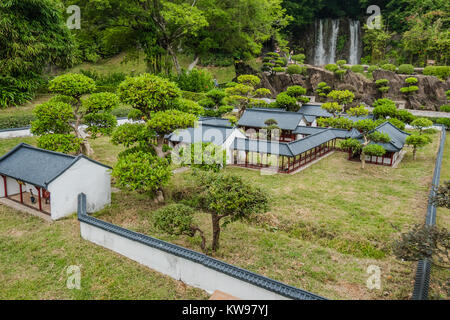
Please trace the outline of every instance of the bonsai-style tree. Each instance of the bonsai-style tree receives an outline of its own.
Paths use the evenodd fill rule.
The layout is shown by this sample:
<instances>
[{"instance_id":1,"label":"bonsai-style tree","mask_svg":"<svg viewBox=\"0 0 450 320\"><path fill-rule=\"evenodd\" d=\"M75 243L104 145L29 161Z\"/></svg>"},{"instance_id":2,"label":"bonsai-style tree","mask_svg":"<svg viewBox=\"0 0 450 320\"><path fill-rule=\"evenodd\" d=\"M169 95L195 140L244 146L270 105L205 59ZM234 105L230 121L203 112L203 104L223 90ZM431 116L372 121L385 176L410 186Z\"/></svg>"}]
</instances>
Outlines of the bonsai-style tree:
<instances>
[{"instance_id":1,"label":"bonsai-style tree","mask_svg":"<svg viewBox=\"0 0 450 320\"><path fill-rule=\"evenodd\" d=\"M430 120L426 118L418 118L411 122L411 124L415 129L419 130L419 134L422 135L424 129L429 127L433 126L433 122Z\"/></svg>"},{"instance_id":2,"label":"bonsai-style tree","mask_svg":"<svg viewBox=\"0 0 450 320\"><path fill-rule=\"evenodd\" d=\"M277 140L277 137L278 139L280 133L280 129L278 125L278 122L274 119L269 119L264 122L266 126L266 127L263 128L266 130L267 134L267 140Z\"/></svg>"},{"instance_id":3,"label":"bonsai-style tree","mask_svg":"<svg viewBox=\"0 0 450 320\"><path fill-rule=\"evenodd\" d=\"M336 102L343 107L344 111L346 111L348 107L353 101L355 97L354 93L348 90L334 90L329 93L328 93L327 97L333 102Z\"/></svg>"},{"instance_id":4,"label":"bonsai-style tree","mask_svg":"<svg viewBox=\"0 0 450 320\"><path fill-rule=\"evenodd\" d=\"M323 104L322 104L321 108L332 114L334 118L338 117L341 113L342 114L344 110L343 106L336 102L328 102Z\"/></svg>"},{"instance_id":5,"label":"bonsai-style tree","mask_svg":"<svg viewBox=\"0 0 450 320\"><path fill-rule=\"evenodd\" d=\"M348 139L342 142L342 147L350 149L354 154L360 152L361 168L364 169L365 167L366 155L371 156L383 156L387 151L380 145L376 144L377 142L386 143L390 142L391 139L388 134L375 131L376 125L374 121L367 119L363 120L360 120L353 123L353 128L357 129L361 133L362 137L362 142L356 139Z\"/></svg>"},{"instance_id":6,"label":"bonsai-style tree","mask_svg":"<svg viewBox=\"0 0 450 320\"><path fill-rule=\"evenodd\" d=\"M390 87L389 86L389 80L387 79L380 79L375 82L375 83L379 92L382 98L384 94L389 91Z\"/></svg>"},{"instance_id":7,"label":"bonsai-style tree","mask_svg":"<svg viewBox=\"0 0 450 320\"><path fill-rule=\"evenodd\" d=\"M353 121L351 119L343 117L335 117L337 118L331 117L327 117L329 118L319 118L317 119L317 123L319 127L329 127L348 130L352 129L353 125Z\"/></svg>"},{"instance_id":8,"label":"bonsai-style tree","mask_svg":"<svg viewBox=\"0 0 450 320\"><path fill-rule=\"evenodd\" d=\"M443 186L439 186L438 188L435 188L435 194L433 198L432 196L431 202L438 207L443 207L449 209L450 209L450 180L446 180L448 181L445 181Z\"/></svg>"},{"instance_id":9,"label":"bonsai-style tree","mask_svg":"<svg viewBox=\"0 0 450 320\"><path fill-rule=\"evenodd\" d=\"M352 108L351 107L348 111L347 109L347 114L353 116L357 117L366 116L370 113L369 112L363 105L360 105L360 106Z\"/></svg>"},{"instance_id":10,"label":"bonsai-style tree","mask_svg":"<svg viewBox=\"0 0 450 320\"><path fill-rule=\"evenodd\" d=\"M206 98L199 101L199 104L203 106L206 110L205 111L205 115L207 116L220 117L227 113L231 112L233 110L233 106L226 105L226 100L227 94L224 90L218 89L213 89L206 93Z\"/></svg>"},{"instance_id":11,"label":"bonsai-style tree","mask_svg":"<svg viewBox=\"0 0 450 320\"><path fill-rule=\"evenodd\" d=\"M332 88L324 82L320 82L316 90L316 94L317 94L320 100L324 100L326 99L328 94L331 92Z\"/></svg>"},{"instance_id":12,"label":"bonsai-style tree","mask_svg":"<svg viewBox=\"0 0 450 320\"><path fill-rule=\"evenodd\" d=\"M188 165L193 168L197 168L201 170L218 172L227 165L227 157L226 150L219 146L215 144L211 143L197 142L198 143L192 143L182 147L176 151L178 151L179 159L172 157L174 162L178 162L184 166Z\"/></svg>"},{"instance_id":13,"label":"bonsai-style tree","mask_svg":"<svg viewBox=\"0 0 450 320\"><path fill-rule=\"evenodd\" d=\"M203 252L206 252L206 240L204 233L194 221L193 217L194 213L194 209L182 204L172 204L156 211L153 215L154 223L155 227L168 234L177 236L186 235L193 238L198 232L201 238L201 242L200 246Z\"/></svg>"},{"instance_id":14,"label":"bonsai-style tree","mask_svg":"<svg viewBox=\"0 0 450 320\"><path fill-rule=\"evenodd\" d=\"M254 98L261 98L270 96L271 93L270 90L265 88L256 89L254 88L260 84L260 80L257 76L251 75L242 75L237 78L238 83L233 86L227 88L226 92L229 96L229 100L233 102L239 109L238 118L242 117L242 116L246 109L254 103L258 103Z\"/></svg>"},{"instance_id":15,"label":"bonsai-style tree","mask_svg":"<svg viewBox=\"0 0 450 320\"><path fill-rule=\"evenodd\" d=\"M291 86L287 88L286 92L289 96L293 97L299 102L303 104L305 104L309 102L310 100L310 98L306 97L307 90L304 88L300 86Z\"/></svg>"},{"instance_id":16,"label":"bonsai-style tree","mask_svg":"<svg viewBox=\"0 0 450 320\"><path fill-rule=\"evenodd\" d=\"M128 78L120 84L118 91L119 96L123 103L130 104L133 108L128 117L137 120L144 120L146 123L131 124L118 127L113 133L112 141L116 144L121 144L135 151L143 150L146 151L152 150L158 157L165 158L171 152L164 144L164 135L171 133L177 129L182 129L193 126L197 119L195 114L184 112L185 104L180 101L181 94L176 84L168 80L154 75L147 74L143 74L137 77Z\"/></svg>"},{"instance_id":17,"label":"bonsai-style tree","mask_svg":"<svg viewBox=\"0 0 450 320\"><path fill-rule=\"evenodd\" d=\"M413 159L416 160L416 158L417 150L427 145L432 141L430 137L427 135L418 134L414 134L409 136L406 138L406 144L412 146L413 148Z\"/></svg>"},{"instance_id":18,"label":"bonsai-style tree","mask_svg":"<svg viewBox=\"0 0 450 320\"><path fill-rule=\"evenodd\" d=\"M389 99L385 98L382 99L379 99L375 101L373 105L374 109L373 112L374 116L378 119L380 118L384 119L390 117L392 118L397 116L397 108L395 102Z\"/></svg>"},{"instance_id":19,"label":"bonsai-style tree","mask_svg":"<svg viewBox=\"0 0 450 320\"><path fill-rule=\"evenodd\" d=\"M427 259L435 265L439 267L446 268L450 267L449 259L450 239L450 234L447 229L435 226L423 225L416 225L412 230L401 235L401 239L397 240L394 244L394 254L398 259L406 261L417 261Z\"/></svg>"},{"instance_id":20,"label":"bonsai-style tree","mask_svg":"<svg viewBox=\"0 0 450 320\"><path fill-rule=\"evenodd\" d=\"M82 130L82 125L87 125L86 131L94 138L99 134L109 134L116 125L118 120L109 112L119 105L119 99L114 93L93 93L96 89L95 82L90 78L80 74L69 74L59 76L49 82L49 91L59 94L47 102L36 107L34 111L36 118L31 125L31 131L34 135L38 135L38 146L50 150L62 152L81 152L87 155L92 155L93 151L87 138L88 135ZM83 96L90 94L89 97L82 99Z\"/></svg>"},{"instance_id":21,"label":"bonsai-style tree","mask_svg":"<svg viewBox=\"0 0 450 320\"><path fill-rule=\"evenodd\" d=\"M410 77L405 80L406 86L400 89L401 93L403 93L405 96L408 102L409 104L410 102L411 96L419 91L419 87L417 86L418 80L418 79L414 77Z\"/></svg>"},{"instance_id":22,"label":"bonsai-style tree","mask_svg":"<svg viewBox=\"0 0 450 320\"><path fill-rule=\"evenodd\" d=\"M211 215L213 232L212 247L213 252L219 250L219 242L221 230L221 222L225 219L224 225L239 220L246 220L257 214L264 213L268 207L268 198L265 192L251 184L246 182L239 176L221 173L215 173L203 171L197 171L193 173L196 180L196 197L199 208Z\"/></svg>"},{"instance_id":23,"label":"bonsai-style tree","mask_svg":"<svg viewBox=\"0 0 450 320\"><path fill-rule=\"evenodd\" d=\"M296 98L291 96L286 92L281 92L281 93L277 95L275 103L277 107L281 109L285 109L287 111L297 112L300 108L300 106Z\"/></svg>"},{"instance_id":24,"label":"bonsai-style tree","mask_svg":"<svg viewBox=\"0 0 450 320\"><path fill-rule=\"evenodd\" d=\"M118 186L133 191L137 191L141 193L147 193L153 196L162 187L168 183L172 173L167 159L160 158L150 153L142 151L138 151L136 152L126 153L119 157L118 161L111 174L117 179Z\"/></svg>"},{"instance_id":25,"label":"bonsai-style tree","mask_svg":"<svg viewBox=\"0 0 450 320\"><path fill-rule=\"evenodd\" d=\"M306 58L305 54L296 54L291 57L292 60L297 64L303 65Z\"/></svg>"}]
</instances>

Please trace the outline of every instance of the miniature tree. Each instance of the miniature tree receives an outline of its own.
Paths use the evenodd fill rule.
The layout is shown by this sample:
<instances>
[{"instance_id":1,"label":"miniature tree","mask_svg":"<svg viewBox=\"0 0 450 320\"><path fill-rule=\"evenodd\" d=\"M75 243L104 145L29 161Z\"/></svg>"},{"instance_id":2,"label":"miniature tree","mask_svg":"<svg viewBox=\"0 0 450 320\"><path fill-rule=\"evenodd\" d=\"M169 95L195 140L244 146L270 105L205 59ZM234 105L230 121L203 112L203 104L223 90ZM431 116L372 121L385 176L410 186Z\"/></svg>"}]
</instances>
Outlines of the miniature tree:
<instances>
[{"instance_id":1,"label":"miniature tree","mask_svg":"<svg viewBox=\"0 0 450 320\"><path fill-rule=\"evenodd\" d=\"M342 143L342 147L350 149L354 154L360 152L361 168L364 169L365 167L366 156L383 156L387 151L380 145L374 144L378 142L385 143L390 142L391 138L387 134L374 131L376 127L376 123L374 121L367 119L363 120L360 120L353 123L353 128L357 129L361 133L363 142L355 139L347 139Z\"/></svg>"},{"instance_id":2,"label":"miniature tree","mask_svg":"<svg viewBox=\"0 0 450 320\"><path fill-rule=\"evenodd\" d=\"M125 154L120 157L111 174L116 178L118 186L133 191L137 191L141 193L146 193L153 195L168 183L172 174L171 170L166 159L160 158L150 153L141 150L139 151Z\"/></svg>"},{"instance_id":3,"label":"miniature tree","mask_svg":"<svg viewBox=\"0 0 450 320\"><path fill-rule=\"evenodd\" d=\"M431 199L431 203L438 207L443 207L449 209L450 209L450 180L446 181L445 181L443 186L438 186L440 187L435 188L435 194Z\"/></svg>"},{"instance_id":4,"label":"miniature tree","mask_svg":"<svg viewBox=\"0 0 450 320\"><path fill-rule=\"evenodd\" d=\"M375 83L379 92L382 98L384 94L389 91L390 87L389 86L389 80L387 79L380 79L375 82Z\"/></svg>"},{"instance_id":5,"label":"miniature tree","mask_svg":"<svg viewBox=\"0 0 450 320\"><path fill-rule=\"evenodd\" d=\"M426 118L418 118L411 122L411 124L415 129L419 130L419 134L422 135L424 129L429 127L433 126L433 122L430 120Z\"/></svg>"},{"instance_id":6,"label":"miniature tree","mask_svg":"<svg viewBox=\"0 0 450 320\"><path fill-rule=\"evenodd\" d=\"M279 135L280 129L278 125L278 122L274 119L269 119L264 122L264 124L267 126L263 128L267 131L267 140L276 140Z\"/></svg>"},{"instance_id":7,"label":"miniature tree","mask_svg":"<svg viewBox=\"0 0 450 320\"><path fill-rule=\"evenodd\" d=\"M290 95L286 92L281 92L283 93L278 94L276 98L276 102L275 103L277 107L281 109L285 109L287 111L297 112L300 108L300 106L296 98Z\"/></svg>"},{"instance_id":8,"label":"miniature tree","mask_svg":"<svg viewBox=\"0 0 450 320\"><path fill-rule=\"evenodd\" d=\"M298 54L294 55L290 58L298 64L303 65L306 58L305 54Z\"/></svg>"},{"instance_id":9,"label":"miniature tree","mask_svg":"<svg viewBox=\"0 0 450 320\"><path fill-rule=\"evenodd\" d=\"M347 109L347 114L352 116L359 117L366 116L370 113L369 112L363 105L360 105L360 106L352 108L351 107L348 111Z\"/></svg>"},{"instance_id":10,"label":"miniature tree","mask_svg":"<svg viewBox=\"0 0 450 320\"><path fill-rule=\"evenodd\" d=\"M330 93L332 89L331 87L327 85L328 84L324 82L320 82L317 87L316 92L320 99L321 100L323 100L327 98L328 93Z\"/></svg>"},{"instance_id":11,"label":"miniature tree","mask_svg":"<svg viewBox=\"0 0 450 320\"><path fill-rule=\"evenodd\" d=\"M407 86L400 89L401 93L403 93L406 97L406 98L410 103L411 96L415 93L419 91L419 87L416 84L418 83L418 79L414 77L410 77L406 79L405 82L407 85Z\"/></svg>"},{"instance_id":12,"label":"miniature tree","mask_svg":"<svg viewBox=\"0 0 450 320\"><path fill-rule=\"evenodd\" d=\"M299 102L303 104L305 104L309 102L310 100L310 98L306 97L307 90L304 88L300 86L296 85L297 86L291 86L287 88L286 92L289 96L293 97Z\"/></svg>"},{"instance_id":13,"label":"miniature tree","mask_svg":"<svg viewBox=\"0 0 450 320\"><path fill-rule=\"evenodd\" d=\"M348 107L353 101L355 97L354 93L348 90L334 90L330 92L329 92L327 96L332 102L336 102L341 106L342 106L343 110L346 111Z\"/></svg>"},{"instance_id":14,"label":"miniature tree","mask_svg":"<svg viewBox=\"0 0 450 320\"><path fill-rule=\"evenodd\" d=\"M226 101L227 93L223 90L217 89L213 89L206 93L206 98L200 101L199 100L199 104L206 108L205 113L206 116L220 117L227 113L231 112L233 110L233 106L226 105Z\"/></svg>"},{"instance_id":15,"label":"miniature tree","mask_svg":"<svg viewBox=\"0 0 450 320\"><path fill-rule=\"evenodd\" d=\"M438 267L446 268L450 267L449 259L450 239L450 234L447 229L435 226L423 225L416 225L412 230L401 235L401 239L394 242L394 253L397 258L404 261L411 261L428 260Z\"/></svg>"},{"instance_id":16,"label":"miniature tree","mask_svg":"<svg viewBox=\"0 0 450 320\"><path fill-rule=\"evenodd\" d=\"M344 110L343 106L336 102L329 102L322 104L321 108L332 114L334 118L338 117Z\"/></svg>"},{"instance_id":17,"label":"miniature tree","mask_svg":"<svg viewBox=\"0 0 450 320\"><path fill-rule=\"evenodd\" d=\"M182 204L172 204L156 211L153 215L154 223L155 227L171 235L179 236L182 235L186 235L193 238L198 232L202 240L200 246L203 252L206 252L206 239L202 230L193 222L194 209Z\"/></svg>"},{"instance_id":18,"label":"miniature tree","mask_svg":"<svg viewBox=\"0 0 450 320\"><path fill-rule=\"evenodd\" d=\"M270 72L272 74L276 74L276 72L282 72L286 69L283 68L286 66L287 62L284 58L281 58L279 54L275 52L270 52L266 54L266 55L263 59L263 66L262 70Z\"/></svg>"},{"instance_id":19,"label":"miniature tree","mask_svg":"<svg viewBox=\"0 0 450 320\"><path fill-rule=\"evenodd\" d=\"M377 99L373 105L374 109L373 112L374 116L378 119L380 118L384 119L390 117L396 117L397 113L397 108L395 102L389 99L386 98L382 99Z\"/></svg>"},{"instance_id":20,"label":"miniature tree","mask_svg":"<svg viewBox=\"0 0 450 320\"><path fill-rule=\"evenodd\" d=\"M239 109L238 118L242 116L246 109L252 105L252 103L257 103L254 98L261 98L270 96L271 93L269 89L264 88L256 89L255 87L260 84L260 80L257 76L251 75L242 75L238 77L238 84L227 88L225 93L229 94L229 99L236 104Z\"/></svg>"},{"instance_id":21,"label":"miniature tree","mask_svg":"<svg viewBox=\"0 0 450 320\"><path fill-rule=\"evenodd\" d=\"M142 150L147 151L152 150L158 157L163 158L167 157L170 152L164 142L164 135L170 133L178 129L182 129L194 126L194 124L198 119L196 115L179 110L184 105L180 103L180 91L175 83L157 76L148 74L143 74L137 77L129 78L121 83L118 90L121 101L134 107L128 116L135 120L144 120L146 123L131 124L117 128L113 133L112 141L116 144L122 144L132 150L137 151Z\"/></svg>"},{"instance_id":22,"label":"miniature tree","mask_svg":"<svg viewBox=\"0 0 450 320\"><path fill-rule=\"evenodd\" d=\"M235 221L248 219L257 214L264 213L268 207L268 198L265 192L251 184L246 182L239 176L221 173L215 173L203 171L195 171L193 174L196 179L196 202L201 210L211 215L213 232L212 247L213 252L218 251L221 229L221 221L225 220L224 225Z\"/></svg>"},{"instance_id":23,"label":"miniature tree","mask_svg":"<svg viewBox=\"0 0 450 320\"><path fill-rule=\"evenodd\" d=\"M413 147L413 160L416 160L416 154L418 149L423 147L432 142L431 138L428 135L414 134L409 136L406 139L406 144L409 145Z\"/></svg>"},{"instance_id":24,"label":"miniature tree","mask_svg":"<svg viewBox=\"0 0 450 320\"><path fill-rule=\"evenodd\" d=\"M36 107L34 111L36 118L31 125L31 131L34 135L38 135L38 146L50 150L64 152L81 152L87 155L92 155L93 151L87 138L87 136L82 129L82 125L87 125L86 131L94 138L99 134L109 134L116 125L118 120L109 112L120 104L118 97L112 93L93 93L96 89L95 83L92 79L80 74L73 74L70 73L56 77L49 84L49 91L59 94L47 102ZM82 99L83 95L91 94L88 98Z\"/></svg>"}]
</instances>

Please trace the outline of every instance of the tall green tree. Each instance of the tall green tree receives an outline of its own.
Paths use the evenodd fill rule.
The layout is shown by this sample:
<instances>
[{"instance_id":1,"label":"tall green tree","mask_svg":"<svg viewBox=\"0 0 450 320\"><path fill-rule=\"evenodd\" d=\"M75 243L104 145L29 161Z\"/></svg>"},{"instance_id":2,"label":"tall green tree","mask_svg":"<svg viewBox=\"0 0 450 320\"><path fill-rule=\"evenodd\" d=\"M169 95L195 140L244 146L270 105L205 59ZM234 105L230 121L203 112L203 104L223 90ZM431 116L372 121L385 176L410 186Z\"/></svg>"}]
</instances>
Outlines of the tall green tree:
<instances>
[{"instance_id":1,"label":"tall green tree","mask_svg":"<svg viewBox=\"0 0 450 320\"><path fill-rule=\"evenodd\" d=\"M59 3L51 0L9 0L0 2L0 107L7 107L20 104L32 98L35 92L42 83L42 74L45 68L51 65L62 67L70 66L74 63L76 54L74 41L65 23Z\"/></svg>"}]
</instances>

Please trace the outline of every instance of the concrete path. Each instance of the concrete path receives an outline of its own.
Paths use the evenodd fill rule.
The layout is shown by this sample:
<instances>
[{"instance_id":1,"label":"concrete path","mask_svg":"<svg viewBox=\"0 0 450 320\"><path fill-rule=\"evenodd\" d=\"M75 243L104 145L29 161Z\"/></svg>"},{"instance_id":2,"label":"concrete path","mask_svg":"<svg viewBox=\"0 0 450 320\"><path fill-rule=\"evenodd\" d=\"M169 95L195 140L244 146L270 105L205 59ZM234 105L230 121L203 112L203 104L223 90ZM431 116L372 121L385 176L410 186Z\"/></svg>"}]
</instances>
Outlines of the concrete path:
<instances>
[{"instance_id":1,"label":"concrete path","mask_svg":"<svg viewBox=\"0 0 450 320\"><path fill-rule=\"evenodd\" d=\"M6 198L0 198L0 204L1 204L14 209L18 211L38 217L49 222L53 222L53 221L50 216L39 211L35 209L22 205L11 200Z\"/></svg>"}]
</instances>

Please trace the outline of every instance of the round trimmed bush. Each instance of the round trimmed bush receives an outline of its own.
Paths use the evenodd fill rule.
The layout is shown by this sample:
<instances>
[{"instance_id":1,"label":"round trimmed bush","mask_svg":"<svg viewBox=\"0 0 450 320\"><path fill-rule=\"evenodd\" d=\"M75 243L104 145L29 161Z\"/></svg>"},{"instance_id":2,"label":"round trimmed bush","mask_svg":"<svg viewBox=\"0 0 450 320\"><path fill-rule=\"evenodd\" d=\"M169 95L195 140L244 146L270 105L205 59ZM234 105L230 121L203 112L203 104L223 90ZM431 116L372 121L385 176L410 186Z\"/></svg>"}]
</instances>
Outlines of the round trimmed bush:
<instances>
[{"instance_id":1,"label":"round trimmed bush","mask_svg":"<svg viewBox=\"0 0 450 320\"><path fill-rule=\"evenodd\" d=\"M397 67L395 65L391 64L385 64L380 67L384 70L391 71L395 72L397 69Z\"/></svg>"},{"instance_id":2,"label":"round trimmed bush","mask_svg":"<svg viewBox=\"0 0 450 320\"><path fill-rule=\"evenodd\" d=\"M414 73L414 66L410 64L403 64L398 67L397 73L401 74L405 74L410 75Z\"/></svg>"},{"instance_id":3,"label":"round trimmed bush","mask_svg":"<svg viewBox=\"0 0 450 320\"><path fill-rule=\"evenodd\" d=\"M364 73L365 69L364 70L364 66L360 65L355 65L351 67L351 71L355 72L356 73Z\"/></svg>"},{"instance_id":4,"label":"round trimmed bush","mask_svg":"<svg viewBox=\"0 0 450 320\"><path fill-rule=\"evenodd\" d=\"M305 68L302 67L298 65L289 65L286 70L288 74L292 75L295 74L304 74L305 70L306 72Z\"/></svg>"}]
</instances>

